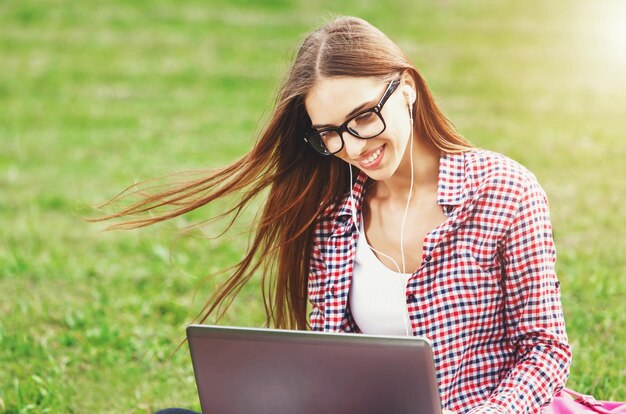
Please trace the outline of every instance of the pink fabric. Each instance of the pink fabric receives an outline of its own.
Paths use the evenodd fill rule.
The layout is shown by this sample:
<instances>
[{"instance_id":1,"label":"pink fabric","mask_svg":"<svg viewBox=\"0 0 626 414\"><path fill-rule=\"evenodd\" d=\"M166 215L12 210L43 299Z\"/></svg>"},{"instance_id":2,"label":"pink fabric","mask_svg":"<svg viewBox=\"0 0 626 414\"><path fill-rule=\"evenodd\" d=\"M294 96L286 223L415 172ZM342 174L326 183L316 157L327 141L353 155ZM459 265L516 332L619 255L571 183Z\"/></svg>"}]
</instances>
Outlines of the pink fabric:
<instances>
[{"instance_id":1,"label":"pink fabric","mask_svg":"<svg viewBox=\"0 0 626 414\"><path fill-rule=\"evenodd\" d=\"M569 389L564 388L560 393L556 395L551 403L541 411L544 414L578 414L589 413L612 414L626 414L626 402L599 401L595 400L592 396L581 394Z\"/></svg>"}]
</instances>

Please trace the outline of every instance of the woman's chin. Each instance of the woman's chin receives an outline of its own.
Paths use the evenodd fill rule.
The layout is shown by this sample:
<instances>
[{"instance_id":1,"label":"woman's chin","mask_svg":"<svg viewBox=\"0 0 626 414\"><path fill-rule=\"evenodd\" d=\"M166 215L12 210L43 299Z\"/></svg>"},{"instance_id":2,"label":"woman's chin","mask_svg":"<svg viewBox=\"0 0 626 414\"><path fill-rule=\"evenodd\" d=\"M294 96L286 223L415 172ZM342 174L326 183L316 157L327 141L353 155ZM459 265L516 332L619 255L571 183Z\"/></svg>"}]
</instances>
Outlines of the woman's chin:
<instances>
[{"instance_id":1,"label":"woman's chin","mask_svg":"<svg viewBox=\"0 0 626 414\"><path fill-rule=\"evenodd\" d=\"M393 176L394 171L388 166L380 166L382 167L375 170L361 169L369 178L378 181L383 181L388 179Z\"/></svg>"}]
</instances>

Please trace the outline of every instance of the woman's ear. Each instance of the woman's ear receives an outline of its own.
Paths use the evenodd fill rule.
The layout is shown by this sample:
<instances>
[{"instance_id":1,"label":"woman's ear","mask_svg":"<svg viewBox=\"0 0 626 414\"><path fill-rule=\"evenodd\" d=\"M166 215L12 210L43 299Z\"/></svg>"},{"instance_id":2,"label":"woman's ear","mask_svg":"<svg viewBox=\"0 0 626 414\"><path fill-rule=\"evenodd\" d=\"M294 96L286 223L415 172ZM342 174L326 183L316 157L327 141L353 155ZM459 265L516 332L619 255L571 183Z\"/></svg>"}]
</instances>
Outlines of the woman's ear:
<instances>
[{"instance_id":1,"label":"woman's ear","mask_svg":"<svg viewBox=\"0 0 626 414\"><path fill-rule=\"evenodd\" d=\"M416 98L414 89L409 85L405 85L404 88L404 94L406 98L409 105L413 105L413 102L414 104Z\"/></svg>"},{"instance_id":2,"label":"woman's ear","mask_svg":"<svg viewBox=\"0 0 626 414\"><path fill-rule=\"evenodd\" d=\"M415 85L413 79L409 73L405 73L403 77L403 87L402 85L403 93L407 101L407 104L411 105L415 102L416 98Z\"/></svg>"}]
</instances>

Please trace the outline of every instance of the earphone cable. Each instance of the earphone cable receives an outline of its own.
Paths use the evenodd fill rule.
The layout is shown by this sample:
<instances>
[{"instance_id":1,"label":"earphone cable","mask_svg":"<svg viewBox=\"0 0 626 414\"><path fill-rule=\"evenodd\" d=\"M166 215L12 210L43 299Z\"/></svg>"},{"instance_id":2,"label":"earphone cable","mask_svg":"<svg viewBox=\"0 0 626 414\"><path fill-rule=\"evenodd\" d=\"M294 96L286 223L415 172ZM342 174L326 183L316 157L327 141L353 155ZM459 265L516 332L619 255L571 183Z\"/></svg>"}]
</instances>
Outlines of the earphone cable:
<instances>
[{"instance_id":1,"label":"earphone cable","mask_svg":"<svg viewBox=\"0 0 626 414\"><path fill-rule=\"evenodd\" d=\"M398 271L398 273L406 274L406 269L404 255L403 243L404 227L412 194L412 190L414 182L414 167L412 154L413 144L413 117L409 106L409 114L411 122L410 141L410 154L411 176L411 184L401 227L400 239L400 243L402 262L402 271L396 261L391 257L373 248L367 241L365 236L361 234L357 220L355 202L352 191L353 182L352 165L348 162L350 177L350 203L352 216L355 228L358 234L363 236L363 239L367 246L373 251L389 259L394 264Z\"/></svg>"},{"instance_id":2,"label":"earphone cable","mask_svg":"<svg viewBox=\"0 0 626 414\"><path fill-rule=\"evenodd\" d=\"M402 258L403 273L406 273L403 238L404 240L404 228L407 215L410 203L414 181L414 168L412 152L413 148L413 121L412 114L409 107L409 113L411 121L410 146L410 155L411 175L411 183L408 197L401 226L400 241L401 256Z\"/></svg>"},{"instance_id":3,"label":"earphone cable","mask_svg":"<svg viewBox=\"0 0 626 414\"><path fill-rule=\"evenodd\" d=\"M363 236L363 240L367 246L373 251L389 259L397 267L398 273L402 273L400 268L397 262L391 257L373 248L367 241L365 236L360 231L359 227L357 220L357 216L356 212L355 203L352 192L352 182L353 178L352 171L352 166L353 165L349 164L350 178L350 183L351 187L350 192L350 199L351 211L354 224L356 230L359 235Z\"/></svg>"}]
</instances>

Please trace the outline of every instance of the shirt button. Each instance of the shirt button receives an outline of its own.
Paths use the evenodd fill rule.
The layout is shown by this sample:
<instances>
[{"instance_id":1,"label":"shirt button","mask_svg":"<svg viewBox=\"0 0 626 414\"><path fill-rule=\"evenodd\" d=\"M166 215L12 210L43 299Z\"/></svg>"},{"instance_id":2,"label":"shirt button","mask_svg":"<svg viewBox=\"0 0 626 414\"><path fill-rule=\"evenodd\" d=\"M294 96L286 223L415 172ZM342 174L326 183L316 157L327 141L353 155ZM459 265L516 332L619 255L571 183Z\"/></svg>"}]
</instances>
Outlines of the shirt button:
<instances>
[{"instance_id":1,"label":"shirt button","mask_svg":"<svg viewBox=\"0 0 626 414\"><path fill-rule=\"evenodd\" d=\"M415 295L413 294L409 294L408 297L408 302L406 303L412 303L417 301Z\"/></svg>"},{"instance_id":2,"label":"shirt button","mask_svg":"<svg viewBox=\"0 0 626 414\"><path fill-rule=\"evenodd\" d=\"M430 254L428 255L424 258L425 262L430 262L432 258L432 257Z\"/></svg>"}]
</instances>

